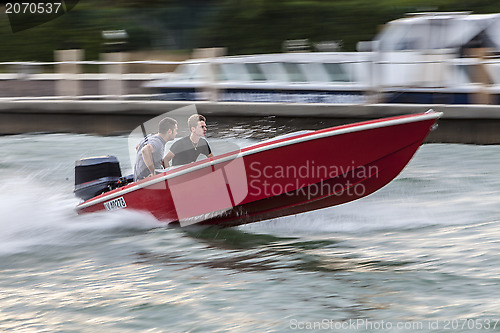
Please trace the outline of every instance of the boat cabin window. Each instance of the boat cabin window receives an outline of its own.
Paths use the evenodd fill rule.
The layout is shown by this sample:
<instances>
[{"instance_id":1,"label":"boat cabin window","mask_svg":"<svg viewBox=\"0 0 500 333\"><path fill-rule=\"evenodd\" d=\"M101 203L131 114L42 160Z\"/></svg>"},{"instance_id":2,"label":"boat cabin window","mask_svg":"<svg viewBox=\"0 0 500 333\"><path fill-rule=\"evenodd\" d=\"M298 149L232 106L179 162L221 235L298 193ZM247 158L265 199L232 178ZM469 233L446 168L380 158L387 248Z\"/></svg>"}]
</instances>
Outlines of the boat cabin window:
<instances>
[{"instance_id":1,"label":"boat cabin window","mask_svg":"<svg viewBox=\"0 0 500 333\"><path fill-rule=\"evenodd\" d=\"M307 80L300 67L298 63L283 63L283 65L288 75L290 83L291 82L307 82Z\"/></svg>"},{"instance_id":2,"label":"boat cabin window","mask_svg":"<svg viewBox=\"0 0 500 333\"><path fill-rule=\"evenodd\" d=\"M479 70L476 63L470 62L472 63L464 63L456 65L457 72L454 78L454 83L456 84L463 83L461 84L474 83L491 84L495 84L495 78L497 77L495 72L495 68L491 66L485 67L486 71L479 72ZM481 75L477 74L481 73Z\"/></svg>"},{"instance_id":3,"label":"boat cabin window","mask_svg":"<svg viewBox=\"0 0 500 333\"><path fill-rule=\"evenodd\" d=\"M388 24L384 30L376 39L380 41L380 51L408 50L415 49L417 42L414 35L412 35L411 29L412 25L399 22L395 22Z\"/></svg>"},{"instance_id":4,"label":"boat cabin window","mask_svg":"<svg viewBox=\"0 0 500 333\"><path fill-rule=\"evenodd\" d=\"M322 62L311 62L309 63L305 63L301 64L302 70L308 81L309 82L324 83L322 84L331 82L331 78Z\"/></svg>"},{"instance_id":5,"label":"boat cabin window","mask_svg":"<svg viewBox=\"0 0 500 333\"><path fill-rule=\"evenodd\" d=\"M331 82L352 82L346 69L347 64L333 63L324 63L323 65L325 69L328 74L330 81Z\"/></svg>"},{"instance_id":6,"label":"boat cabin window","mask_svg":"<svg viewBox=\"0 0 500 333\"><path fill-rule=\"evenodd\" d=\"M474 76L474 67L469 64L460 64L456 66L457 70L457 73L454 78L455 83L467 84L475 81L472 79Z\"/></svg>"},{"instance_id":7,"label":"boat cabin window","mask_svg":"<svg viewBox=\"0 0 500 333\"><path fill-rule=\"evenodd\" d=\"M461 25L457 19L451 19L451 16L443 16L430 15L426 16L420 16L400 20L388 24L384 30L376 39L380 41L379 47L381 51L429 50L446 48L460 46L463 42L463 36L468 36L474 31L469 31L466 21L462 21ZM481 27L480 22L476 23L478 28L472 28L475 30Z\"/></svg>"},{"instance_id":8,"label":"boat cabin window","mask_svg":"<svg viewBox=\"0 0 500 333\"><path fill-rule=\"evenodd\" d=\"M201 64L183 64L185 65L181 65L175 70L175 74L178 75L178 79L181 81L188 81L200 79L202 78L201 68Z\"/></svg>"},{"instance_id":9,"label":"boat cabin window","mask_svg":"<svg viewBox=\"0 0 500 333\"><path fill-rule=\"evenodd\" d=\"M218 82L219 81L224 81L228 80L228 79L222 67L224 66L221 64L217 64L219 65L215 66L215 76Z\"/></svg>"},{"instance_id":10,"label":"boat cabin window","mask_svg":"<svg viewBox=\"0 0 500 333\"><path fill-rule=\"evenodd\" d=\"M266 81L266 78L264 74L259 65L260 64L254 63L246 63L245 66L249 74L252 81Z\"/></svg>"},{"instance_id":11,"label":"boat cabin window","mask_svg":"<svg viewBox=\"0 0 500 333\"><path fill-rule=\"evenodd\" d=\"M265 72L268 79L274 81L284 82L288 82L289 78L282 64L283 63L270 62L268 63L264 63L260 64L262 70Z\"/></svg>"},{"instance_id":12,"label":"boat cabin window","mask_svg":"<svg viewBox=\"0 0 500 333\"><path fill-rule=\"evenodd\" d=\"M489 63L487 69L488 67L488 72L493 80L494 82L492 83L496 84L500 84L500 64L498 63Z\"/></svg>"},{"instance_id":13,"label":"boat cabin window","mask_svg":"<svg viewBox=\"0 0 500 333\"><path fill-rule=\"evenodd\" d=\"M248 74L243 64L239 63L224 63L220 65L220 69L218 74L220 81L249 81Z\"/></svg>"}]
</instances>

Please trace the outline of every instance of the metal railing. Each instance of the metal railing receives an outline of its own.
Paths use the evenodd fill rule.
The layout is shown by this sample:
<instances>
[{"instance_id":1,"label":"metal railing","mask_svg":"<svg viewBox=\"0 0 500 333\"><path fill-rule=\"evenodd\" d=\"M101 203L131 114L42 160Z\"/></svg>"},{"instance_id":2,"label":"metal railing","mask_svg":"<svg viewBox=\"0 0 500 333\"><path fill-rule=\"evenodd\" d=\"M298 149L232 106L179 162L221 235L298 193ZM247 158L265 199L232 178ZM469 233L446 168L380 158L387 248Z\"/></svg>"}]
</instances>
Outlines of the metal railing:
<instances>
[{"instance_id":1,"label":"metal railing","mask_svg":"<svg viewBox=\"0 0 500 333\"><path fill-rule=\"evenodd\" d=\"M166 74L165 65L174 68L184 62L176 61L142 60L138 61L85 61L62 61L44 62L24 61L0 62L0 98L23 99L107 99L111 98L128 99L141 99L155 97L155 94L149 94L141 88L142 83L161 78ZM139 72L133 72L132 66L139 65L146 66ZM162 70L155 70L156 66L161 66Z\"/></svg>"},{"instance_id":2,"label":"metal railing","mask_svg":"<svg viewBox=\"0 0 500 333\"><path fill-rule=\"evenodd\" d=\"M0 98L29 99L145 99L157 97L157 94L151 94L141 86L146 82L164 77L166 71L150 70L139 72L131 72L131 66L143 65L151 68L158 66L170 66L171 70L186 61L169 61L149 60L127 61L99 61L69 61L35 62L28 61L0 62ZM361 83L369 87L370 92L381 91L388 88L401 87L431 87L449 88L458 84L453 75L469 75L470 82L463 84L471 86L475 84L500 86L500 58L462 58L431 60L421 60L409 62L385 60L384 57L375 56L369 60L340 60L331 62L346 64L370 64L369 81ZM201 60L189 60L189 63L206 63L207 59ZM401 70L420 76L408 77ZM482 78L477 78L482 75L490 76L481 83ZM213 82L207 82L207 88L213 88ZM85 66L92 66L90 71L85 72ZM394 74L390 71L400 72ZM213 62L219 63L218 59ZM480 72L487 67L486 71Z\"/></svg>"}]
</instances>

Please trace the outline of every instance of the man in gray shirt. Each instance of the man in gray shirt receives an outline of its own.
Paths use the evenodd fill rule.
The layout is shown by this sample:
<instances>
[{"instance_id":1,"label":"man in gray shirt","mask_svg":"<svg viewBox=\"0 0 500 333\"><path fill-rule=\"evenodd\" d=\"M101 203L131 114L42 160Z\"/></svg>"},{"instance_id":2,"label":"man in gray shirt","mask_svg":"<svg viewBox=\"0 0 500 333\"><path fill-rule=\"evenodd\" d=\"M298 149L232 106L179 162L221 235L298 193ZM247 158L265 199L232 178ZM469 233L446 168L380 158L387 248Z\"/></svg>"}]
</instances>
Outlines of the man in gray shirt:
<instances>
[{"instance_id":1,"label":"man in gray shirt","mask_svg":"<svg viewBox=\"0 0 500 333\"><path fill-rule=\"evenodd\" d=\"M171 118L167 117L160 121L159 126L159 132L156 134L151 134L147 136L138 144L137 149L136 163L134 169L134 181L140 180L155 174L155 169L159 169L162 168L165 143L174 139L177 133L177 121Z\"/></svg>"}]
</instances>

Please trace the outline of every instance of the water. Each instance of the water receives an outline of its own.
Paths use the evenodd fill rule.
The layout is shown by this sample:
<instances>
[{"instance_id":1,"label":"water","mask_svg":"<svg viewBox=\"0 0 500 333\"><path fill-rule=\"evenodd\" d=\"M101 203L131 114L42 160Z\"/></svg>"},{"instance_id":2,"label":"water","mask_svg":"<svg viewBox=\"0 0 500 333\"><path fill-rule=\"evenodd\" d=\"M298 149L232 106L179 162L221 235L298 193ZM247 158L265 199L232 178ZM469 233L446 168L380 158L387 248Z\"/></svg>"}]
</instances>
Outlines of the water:
<instances>
[{"instance_id":1,"label":"water","mask_svg":"<svg viewBox=\"0 0 500 333\"><path fill-rule=\"evenodd\" d=\"M125 171L130 171L125 137L105 137L65 134L38 134L0 137L0 326L1 332L246 332L333 331L425 332L430 331L500 331L500 146L424 145L401 175L389 185L373 195L356 202L315 212L223 230L197 229L186 231L162 228L152 216L135 212L76 216L73 210L78 201L73 196L73 162L81 157L113 153L118 156ZM273 131L264 123L249 127L234 123L228 127L218 124L218 136L210 138L213 142L231 141L241 146L254 142L257 130L263 138Z\"/></svg>"}]
</instances>

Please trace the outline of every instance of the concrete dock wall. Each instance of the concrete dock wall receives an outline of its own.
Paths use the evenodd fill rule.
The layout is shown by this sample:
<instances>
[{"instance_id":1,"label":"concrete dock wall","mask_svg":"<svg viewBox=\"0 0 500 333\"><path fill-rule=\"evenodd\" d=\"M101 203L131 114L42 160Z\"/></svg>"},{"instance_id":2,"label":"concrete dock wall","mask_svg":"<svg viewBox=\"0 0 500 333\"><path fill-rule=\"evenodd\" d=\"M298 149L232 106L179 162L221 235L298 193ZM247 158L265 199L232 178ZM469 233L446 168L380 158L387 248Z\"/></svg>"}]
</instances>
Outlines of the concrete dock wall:
<instances>
[{"instance_id":1,"label":"concrete dock wall","mask_svg":"<svg viewBox=\"0 0 500 333\"><path fill-rule=\"evenodd\" d=\"M431 108L445 114L439 122L439 129L431 133L427 142L487 144L500 144L500 106L486 105L431 105L385 104L352 105L340 104L330 105L322 104L240 103L184 102L104 100L28 100L2 99L0 103L0 134L14 134L32 132L57 132L90 133L104 135L111 135L129 132L150 118L187 105L195 104L199 113L209 116L218 117L256 117L273 116L287 118L329 119L339 124L398 115L424 112Z\"/></svg>"}]
</instances>

